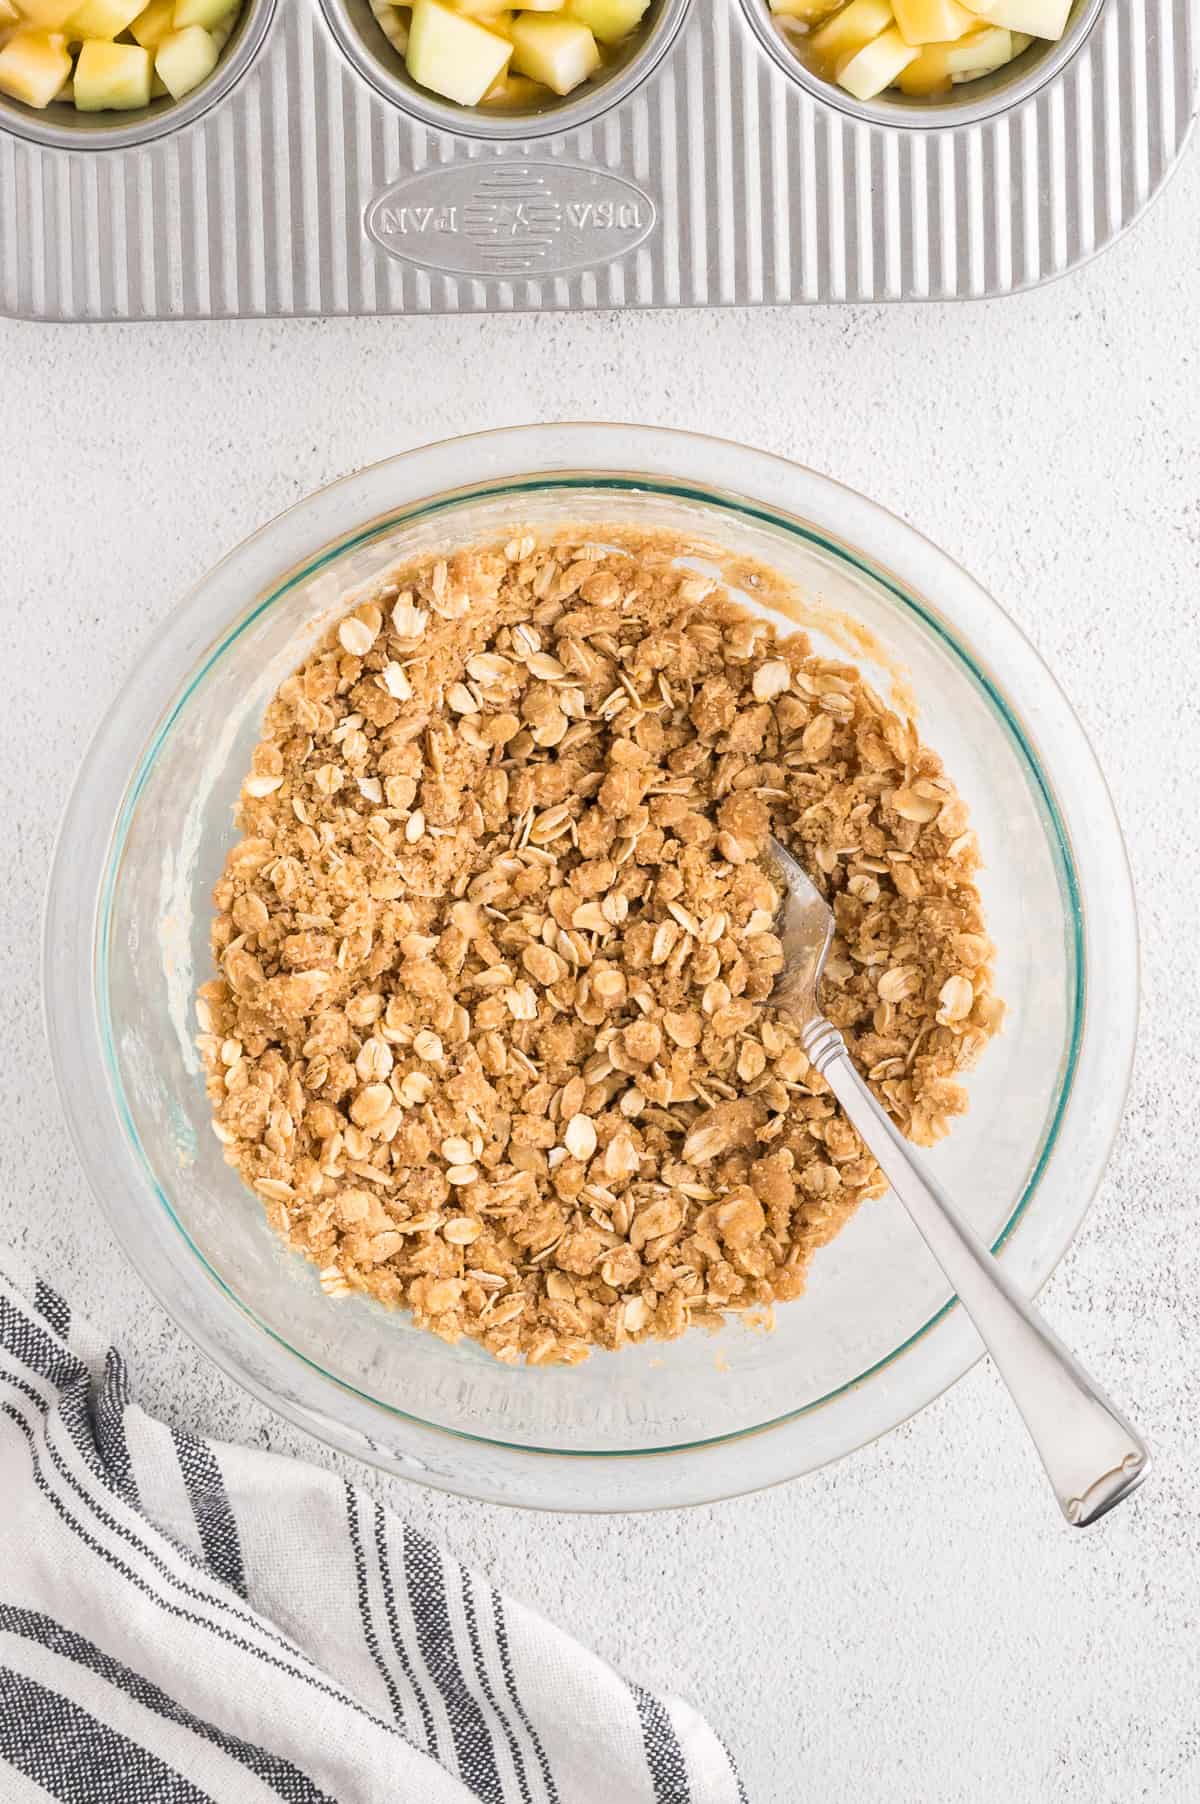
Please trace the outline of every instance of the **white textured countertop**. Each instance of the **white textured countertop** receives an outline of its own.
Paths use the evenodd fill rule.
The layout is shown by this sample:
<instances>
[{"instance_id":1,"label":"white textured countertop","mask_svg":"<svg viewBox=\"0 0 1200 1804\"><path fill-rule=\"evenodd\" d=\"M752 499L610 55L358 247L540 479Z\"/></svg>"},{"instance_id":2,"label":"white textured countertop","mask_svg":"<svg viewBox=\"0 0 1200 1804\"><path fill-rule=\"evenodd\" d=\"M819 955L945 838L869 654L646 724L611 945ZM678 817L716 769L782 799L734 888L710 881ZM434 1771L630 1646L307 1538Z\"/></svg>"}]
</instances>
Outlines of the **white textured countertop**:
<instances>
[{"instance_id":1,"label":"white textured countertop","mask_svg":"<svg viewBox=\"0 0 1200 1804\"><path fill-rule=\"evenodd\" d=\"M748 1501L648 1518L548 1519L472 1504L369 1476L376 1491L646 1682L682 1693L707 1712L740 1756L753 1804L1193 1803L1200 1794L1200 1302L1196 906L1200 533L1200 159L1194 146L1166 195L1127 240L1066 283L1010 301L915 308L641 316L36 329L0 321L5 699L0 711L0 802L6 877L0 920L0 1236L26 1247L129 1353L140 1399L171 1419L215 1435L333 1459L245 1396L195 1352L128 1272L83 1184L61 1126L42 1038L35 939L55 820L89 730L156 621L222 551L298 496L353 467L436 436L544 417L615 417L713 431L813 463L890 505L962 560L1020 621L1060 677L1098 747L1130 842L1144 934L1144 1024L1129 1111L1105 1187L1044 1300L1053 1323L1123 1401L1156 1445L1157 1470L1140 1496L1086 1535L1065 1530L996 1377L983 1365L916 1421L831 1471Z\"/></svg>"}]
</instances>

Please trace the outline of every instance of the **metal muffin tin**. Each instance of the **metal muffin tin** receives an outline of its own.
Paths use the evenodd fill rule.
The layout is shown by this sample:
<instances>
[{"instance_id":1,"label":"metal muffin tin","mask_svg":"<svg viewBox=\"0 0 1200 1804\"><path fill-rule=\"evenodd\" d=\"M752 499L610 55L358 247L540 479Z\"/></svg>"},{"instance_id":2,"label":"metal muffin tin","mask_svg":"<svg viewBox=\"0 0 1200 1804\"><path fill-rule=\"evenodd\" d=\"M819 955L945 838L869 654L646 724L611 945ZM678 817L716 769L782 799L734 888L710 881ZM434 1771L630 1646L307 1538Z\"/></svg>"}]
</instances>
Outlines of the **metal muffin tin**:
<instances>
[{"instance_id":1,"label":"metal muffin tin","mask_svg":"<svg viewBox=\"0 0 1200 1804\"><path fill-rule=\"evenodd\" d=\"M614 80L615 103L590 123L544 136L553 120L534 122L525 141L452 134L419 121L345 55L318 0L278 0L263 43L243 77L196 118L163 116L154 139L123 149L66 149L31 141L0 114L0 313L41 321L435 313L969 298L1017 292L1066 273L1121 234L1155 196L1182 151L1196 107L1191 0L1109 0L1076 57L1040 91L992 119L921 130L875 127L815 98L763 51L740 0L694 0L677 39L641 85Z\"/></svg>"}]
</instances>

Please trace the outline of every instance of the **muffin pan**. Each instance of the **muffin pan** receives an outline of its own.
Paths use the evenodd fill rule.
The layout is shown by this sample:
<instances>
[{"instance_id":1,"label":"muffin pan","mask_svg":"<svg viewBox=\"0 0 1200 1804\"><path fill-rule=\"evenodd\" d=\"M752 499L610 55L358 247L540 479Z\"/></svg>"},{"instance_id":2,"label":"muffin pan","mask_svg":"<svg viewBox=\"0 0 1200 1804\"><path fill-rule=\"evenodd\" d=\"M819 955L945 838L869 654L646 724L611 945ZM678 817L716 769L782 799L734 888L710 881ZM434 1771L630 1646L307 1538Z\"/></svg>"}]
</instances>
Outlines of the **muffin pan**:
<instances>
[{"instance_id":1,"label":"muffin pan","mask_svg":"<svg viewBox=\"0 0 1200 1804\"><path fill-rule=\"evenodd\" d=\"M244 61L217 91L104 133L6 105L0 111L0 313L43 321L432 313L968 298L1019 292L1065 273L1121 235L1160 189L1183 147L1197 107L1190 0L1108 0L1072 59L1033 94L1017 63L1011 101L985 119L961 90L962 111L914 127L854 118L792 76L755 31L751 0L658 0L642 51L575 107L514 122L439 107L400 79L363 0L255 0Z\"/></svg>"}]
</instances>

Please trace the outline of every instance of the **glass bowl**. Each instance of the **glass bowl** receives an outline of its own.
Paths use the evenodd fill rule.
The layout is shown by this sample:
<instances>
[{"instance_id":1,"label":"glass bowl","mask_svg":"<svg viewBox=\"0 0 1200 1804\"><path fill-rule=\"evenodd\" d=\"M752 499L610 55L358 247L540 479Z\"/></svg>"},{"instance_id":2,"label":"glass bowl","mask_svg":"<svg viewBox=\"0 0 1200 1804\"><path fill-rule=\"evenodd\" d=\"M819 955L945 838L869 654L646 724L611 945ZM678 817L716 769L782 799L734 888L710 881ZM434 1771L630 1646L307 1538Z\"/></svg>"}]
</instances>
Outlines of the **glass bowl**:
<instances>
[{"instance_id":1,"label":"glass bowl","mask_svg":"<svg viewBox=\"0 0 1200 1804\"><path fill-rule=\"evenodd\" d=\"M45 986L50 1040L64 1107L88 1179L131 1261L174 1320L241 1385L327 1442L403 1475L478 1498L559 1509L606 1510L679 1505L737 1494L803 1473L850 1451L904 1420L966 1371L980 1351L972 1330L895 1199L868 1203L814 1263L807 1297L778 1309L774 1333L740 1327L601 1354L575 1369L505 1368L468 1343L449 1346L363 1298L327 1299L313 1267L276 1241L258 1204L220 1157L194 1046L193 989L209 974L210 891L234 835L231 813L268 698L354 592L402 556L511 534L519 524L638 523L700 536L781 571L816 604L859 623L880 650L859 660L882 689L901 664L919 702L923 730L968 799L987 865L981 882L1010 1019L973 1076L971 1113L929 1158L938 1175L1027 1291L1038 1288L1067 1245L1099 1180L1124 1101L1136 1024L1137 952L1133 897L1119 827L1094 757L1068 704L1024 637L967 574L901 521L831 480L768 455L699 436L614 425L550 425L502 431L414 450L339 481L292 508L227 556L161 625L95 737L67 808L51 879L45 931Z\"/></svg>"}]
</instances>

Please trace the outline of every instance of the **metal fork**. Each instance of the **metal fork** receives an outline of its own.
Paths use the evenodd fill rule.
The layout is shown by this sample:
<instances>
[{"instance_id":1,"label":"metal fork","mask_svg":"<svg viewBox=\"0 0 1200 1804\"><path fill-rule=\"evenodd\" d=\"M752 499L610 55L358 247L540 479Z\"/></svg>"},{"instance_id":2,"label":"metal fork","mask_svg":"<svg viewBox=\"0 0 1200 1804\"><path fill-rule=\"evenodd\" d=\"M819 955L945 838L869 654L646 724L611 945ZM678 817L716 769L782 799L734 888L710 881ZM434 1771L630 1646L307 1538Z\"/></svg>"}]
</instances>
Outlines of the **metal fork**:
<instances>
[{"instance_id":1,"label":"metal fork","mask_svg":"<svg viewBox=\"0 0 1200 1804\"><path fill-rule=\"evenodd\" d=\"M775 928L784 950L784 964L770 1000L797 1020L803 1049L890 1182L969 1315L1017 1405L1044 1466L1064 1517L1072 1526L1088 1526L1134 1491L1149 1470L1149 1451L1144 1441L1052 1332L919 1161L854 1068L840 1032L821 1013L816 994L835 927L830 907L794 857L775 840L771 856L784 891Z\"/></svg>"}]
</instances>

